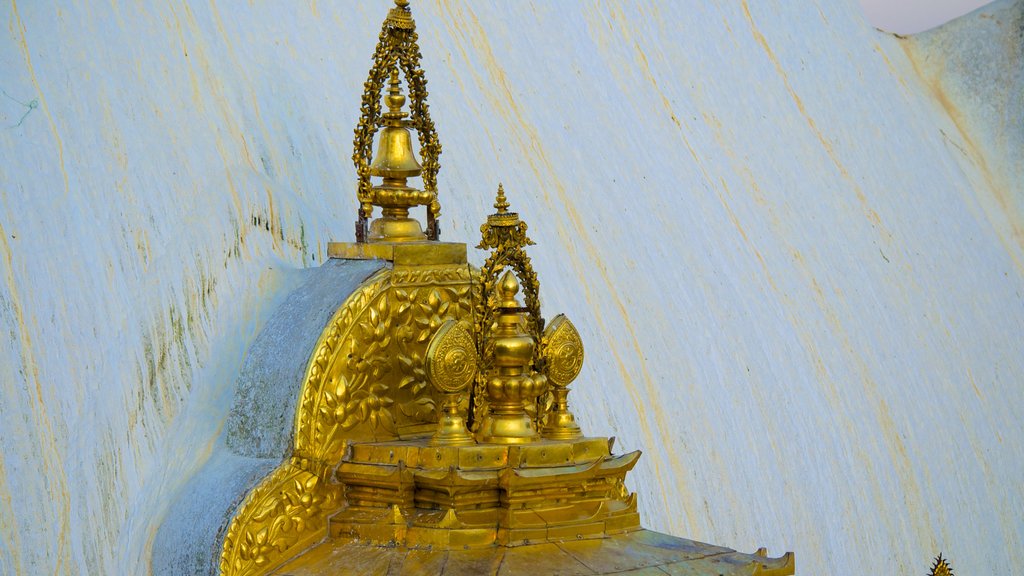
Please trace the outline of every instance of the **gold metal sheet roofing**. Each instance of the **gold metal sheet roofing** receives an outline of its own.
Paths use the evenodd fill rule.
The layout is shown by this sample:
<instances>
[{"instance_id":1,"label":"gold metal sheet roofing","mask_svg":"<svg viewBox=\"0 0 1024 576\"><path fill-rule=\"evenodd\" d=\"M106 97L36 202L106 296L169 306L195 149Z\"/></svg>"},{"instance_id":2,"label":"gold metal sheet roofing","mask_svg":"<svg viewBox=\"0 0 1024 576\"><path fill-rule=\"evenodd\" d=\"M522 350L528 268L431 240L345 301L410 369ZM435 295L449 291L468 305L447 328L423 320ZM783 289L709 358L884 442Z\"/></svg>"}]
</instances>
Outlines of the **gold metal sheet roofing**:
<instances>
[{"instance_id":1,"label":"gold metal sheet roofing","mask_svg":"<svg viewBox=\"0 0 1024 576\"><path fill-rule=\"evenodd\" d=\"M353 575L386 575L391 576L429 574L450 575L469 574L485 576L545 575L586 576L609 574L696 576L701 575L736 576L765 576L794 574L794 556L790 553L774 559L645 530L605 538L542 543L513 547L497 547L454 550L411 549L397 546L376 546L355 542L328 541L316 546L271 574L276 576Z\"/></svg>"}]
</instances>

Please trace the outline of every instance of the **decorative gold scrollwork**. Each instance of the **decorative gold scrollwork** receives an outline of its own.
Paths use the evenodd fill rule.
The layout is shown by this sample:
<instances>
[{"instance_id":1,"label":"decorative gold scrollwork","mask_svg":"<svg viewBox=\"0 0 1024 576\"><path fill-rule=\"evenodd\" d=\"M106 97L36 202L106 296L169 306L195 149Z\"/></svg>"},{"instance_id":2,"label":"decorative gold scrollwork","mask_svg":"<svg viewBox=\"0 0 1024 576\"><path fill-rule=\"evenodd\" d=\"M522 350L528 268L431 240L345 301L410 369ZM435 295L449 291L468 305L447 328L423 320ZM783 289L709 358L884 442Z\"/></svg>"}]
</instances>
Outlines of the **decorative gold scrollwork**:
<instances>
[{"instance_id":1,"label":"decorative gold scrollwork","mask_svg":"<svg viewBox=\"0 0 1024 576\"><path fill-rule=\"evenodd\" d=\"M420 268L396 269L392 272L392 285L445 285L454 284L465 285L471 281L472 275L470 268L464 265L452 266Z\"/></svg>"},{"instance_id":2,"label":"decorative gold scrollwork","mask_svg":"<svg viewBox=\"0 0 1024 576\"><path fill-rule=\"evenodd\" d=\"M283 559L293 555L321 537L326 529L326 512L338 509L341 499L341 486L328 484L317 474L303 469L301 462L294 460L279 467L248 496L245 504L229 526L224 542L219 572L224 575L261 574L272 568Z\"/></svg>"},{"instance_id":3,"label":"decorative gold scrollwork","mask_svg":"<svg viewBox=\"0 0 1024 576\"><path fill-rule=\"evenodd\" d=\"M343 439L340 433L350 430L376 413L380 403L377 393L383 390L365 386L372 375L380 376L386 366L375 352L390 345L390 329L387 311L386 291L390 286L390 270L384 270L373 276L352 294L338 310L317 345L301 393L295 430L295 453L298 457L327 462L343 452ZM352 354L355 340L362 343L366 337L373 342L358 349L359 355ZM344 363L337 361L343 356L347 356ZM350 378L343 375L350 371Z\"/></svg>"}]
</instances>

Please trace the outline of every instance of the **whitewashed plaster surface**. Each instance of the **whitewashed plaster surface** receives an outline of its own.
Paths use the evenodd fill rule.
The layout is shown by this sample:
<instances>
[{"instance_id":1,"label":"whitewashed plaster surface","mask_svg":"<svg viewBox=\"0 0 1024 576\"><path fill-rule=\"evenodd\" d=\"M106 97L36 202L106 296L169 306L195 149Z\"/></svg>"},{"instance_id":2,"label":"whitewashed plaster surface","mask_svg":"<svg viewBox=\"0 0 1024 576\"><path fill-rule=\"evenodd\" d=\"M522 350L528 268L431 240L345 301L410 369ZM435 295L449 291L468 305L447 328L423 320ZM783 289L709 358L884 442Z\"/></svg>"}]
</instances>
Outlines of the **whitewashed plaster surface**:
<instances>
[{"instance_id":1,"label":"whitewashed plaster surface","mask_svg":"<svg viewBox=\"0 0 1024 576\"><path fill-rule=\"evenodd\" d=\"M934 64L951 59L957 42L924 44L879 33L865 22L856 0L688 2L487 2L414 0L434 116L442 139L443 238L474 242L499 180L529 224L547 313L568 312L585 338L589 357L571 399L587 432L618 437L618 450L645 450L631 481L649 528L747 550L796 551L800 574L919 574L941 550L963 574L1014 575L1024 543L1024 220L1018 140L998 140L996 114ZM53 2L21 0L0 4L0 409L0 574L146 574L151 540L177 490L203 462L225 419L243 351L301 267L321 264L328 239L350 240L355 208L350 152L360 93L387 2ZM977 43L980 61L995 65L993 87L1020 85L1019 31L1008 24ZM1003 1L985 9L992 21L1021 12L1021 3Z\"/></svg>"}]
</instances>

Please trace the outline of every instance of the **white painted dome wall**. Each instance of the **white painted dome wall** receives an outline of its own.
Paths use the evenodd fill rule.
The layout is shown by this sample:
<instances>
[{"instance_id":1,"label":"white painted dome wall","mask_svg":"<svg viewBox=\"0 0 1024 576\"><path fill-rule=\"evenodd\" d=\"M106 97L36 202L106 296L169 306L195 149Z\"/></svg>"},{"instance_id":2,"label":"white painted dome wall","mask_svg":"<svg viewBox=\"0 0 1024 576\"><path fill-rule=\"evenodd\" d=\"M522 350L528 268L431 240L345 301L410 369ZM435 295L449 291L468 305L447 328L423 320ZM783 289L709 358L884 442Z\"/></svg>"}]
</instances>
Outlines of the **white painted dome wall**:
<instances>
[{"instance_id":1,"label":"white painted dome wall","mask_svg":"<svg viewBox=\"0 0 1024 576\"><path fill-rule=\"evenodd\" d=\"M963 574L1010 574L1024 541L1024 217L1017 141L993 139L981 119L993 117L967 97L962 118L949 112L920 58L943 58L941 51L913 48L866 25L856 2L479 2L414 1L442 153L443 239L474 242L499 180L530 227L546 313L568 312L587 344L587 363L571 397L585 431L618 437L617 449L646 452L632 477L647 527L745 550L796 551L800 574L921 574L941 550ZM0 266L0 574L139 574L148 571L150 542L177 490L205 460L229 409L232 383L248 344L301 267L321 264L328 240L350 240L355 211L351 140L370 57L388 2L198 3L179 5L13 2L0 11ZM978 58L1020 53L1009 31ZM1004 1L990 10L1019 16L1021 3Z\"/></svg>"}]
</instances>

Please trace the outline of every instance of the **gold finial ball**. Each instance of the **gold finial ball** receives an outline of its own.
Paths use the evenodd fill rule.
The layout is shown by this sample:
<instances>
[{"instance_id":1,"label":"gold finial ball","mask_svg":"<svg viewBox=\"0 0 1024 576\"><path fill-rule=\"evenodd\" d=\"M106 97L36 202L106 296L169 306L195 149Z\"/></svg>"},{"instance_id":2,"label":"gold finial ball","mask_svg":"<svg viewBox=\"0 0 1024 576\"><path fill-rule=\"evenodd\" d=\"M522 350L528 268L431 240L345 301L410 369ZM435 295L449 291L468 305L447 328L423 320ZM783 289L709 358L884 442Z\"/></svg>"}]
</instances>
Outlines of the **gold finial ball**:
<instances>
[{"instance_id":1,"label":"gold finial ball","mask_svg":"<svg viewBox=\"0 0 1024 576\"><path fill-rule=\"evenodd\" d=\"M407 0L395 0L395 5L399 8L407 8L409 5L409 1Z\"/></svg>"},{"instance_id":2,"label":"gold finial ball","mask_svg":"<svg viewBox=\"0 0 1024 576\"><path fill-rule=\"evenodd\" d=\"M498 298L502 307L509 308L517 308L519 305L515 297L519 290L519 284L514 274L510 271L506 271L499 282L498 289Z\"/></svg>"}]
</instances>

